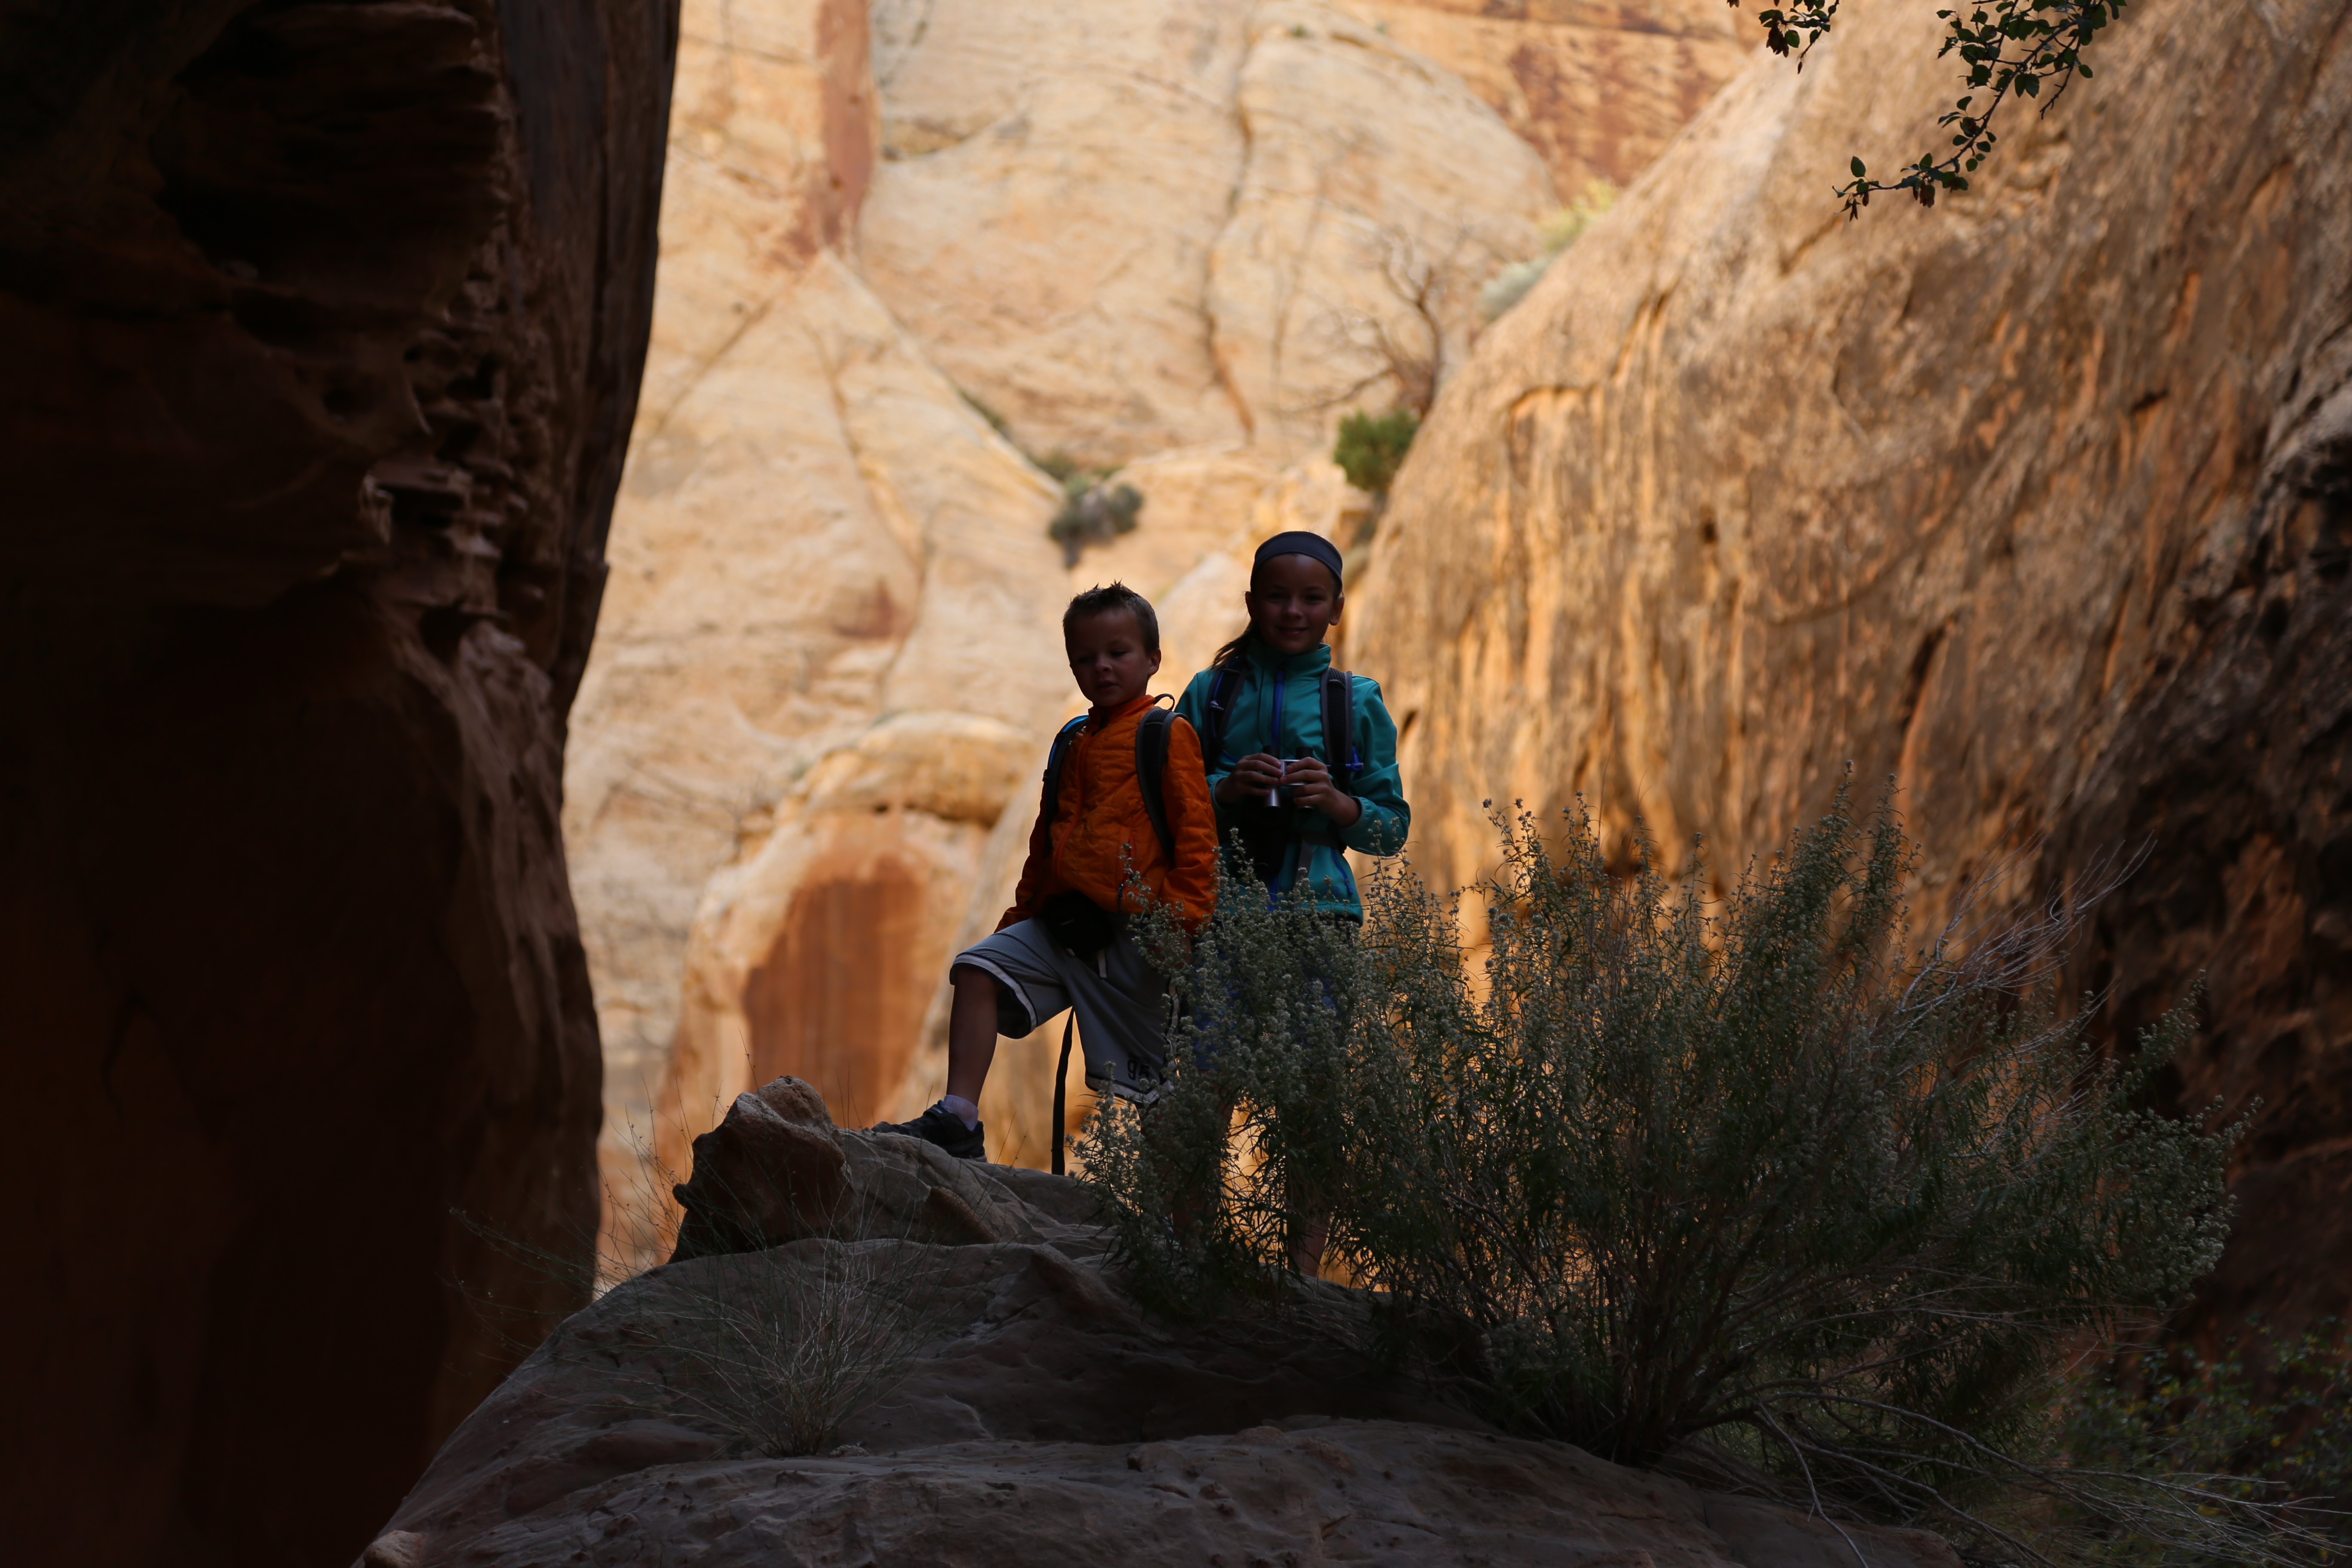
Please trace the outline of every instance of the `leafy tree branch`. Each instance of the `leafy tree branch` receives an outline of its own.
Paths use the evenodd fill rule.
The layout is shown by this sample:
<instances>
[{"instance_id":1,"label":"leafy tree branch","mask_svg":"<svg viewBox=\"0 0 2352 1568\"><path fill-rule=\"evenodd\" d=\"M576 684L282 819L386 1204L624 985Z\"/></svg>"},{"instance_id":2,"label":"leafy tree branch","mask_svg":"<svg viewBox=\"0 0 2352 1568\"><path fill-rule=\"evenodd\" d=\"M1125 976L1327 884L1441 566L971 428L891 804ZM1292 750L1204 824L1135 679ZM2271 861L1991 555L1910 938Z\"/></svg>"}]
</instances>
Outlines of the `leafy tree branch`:
<instances>
[{"instance_id":1,"label":"leafy tree branch","mask_svg":"<svg viewBox=\"0 0 2352 1568\"><path fill-rule=\"evenodd\" d=\"M1851 179L1834 189L1852 220L1875 192L1903 191L1930 207L1939 193L1969 190L1969 176L1992 153L1998 138L1992 124L2002 110L2019 98L2034 100L2046 114L2078 76L2088 80L2094 74L2084 56L2095 35L2123 10L2126 0L1994 0L1990 4L1937 11L1947 28L1937 58L1958 55L1967 90L1937 121L1949 134L1949 153L1928 151L1890 180L1873 179L1860 155L1850 159ZM1757 13L1767 47L1778 56L1795 56L1800 67L1833 26L1841 0L1788 0Z\"/></svg>"}]
</instances>

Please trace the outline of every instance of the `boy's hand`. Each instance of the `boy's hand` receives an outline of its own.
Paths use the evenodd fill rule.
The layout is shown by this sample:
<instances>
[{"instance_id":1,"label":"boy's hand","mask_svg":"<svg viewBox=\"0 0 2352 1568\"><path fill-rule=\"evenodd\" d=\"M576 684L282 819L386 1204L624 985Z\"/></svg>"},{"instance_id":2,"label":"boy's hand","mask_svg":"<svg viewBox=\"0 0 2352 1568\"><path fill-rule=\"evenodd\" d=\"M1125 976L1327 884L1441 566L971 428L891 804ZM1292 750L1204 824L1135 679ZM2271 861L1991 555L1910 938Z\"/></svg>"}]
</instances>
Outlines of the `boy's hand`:
<instances>
[{"instance_id":1,"label":"boy's hand","mask_svg":"<svg viewBox=\"0 0 2352 1568\"><path fill-rule=\"evenodd\" d=\"M1336 785L1325 763L1315 758L1291 759L1280 782L1297 805L1322 813L1342 830L1353 825L1361 815L1361 804Z\"/></svg>"}]
</instances>

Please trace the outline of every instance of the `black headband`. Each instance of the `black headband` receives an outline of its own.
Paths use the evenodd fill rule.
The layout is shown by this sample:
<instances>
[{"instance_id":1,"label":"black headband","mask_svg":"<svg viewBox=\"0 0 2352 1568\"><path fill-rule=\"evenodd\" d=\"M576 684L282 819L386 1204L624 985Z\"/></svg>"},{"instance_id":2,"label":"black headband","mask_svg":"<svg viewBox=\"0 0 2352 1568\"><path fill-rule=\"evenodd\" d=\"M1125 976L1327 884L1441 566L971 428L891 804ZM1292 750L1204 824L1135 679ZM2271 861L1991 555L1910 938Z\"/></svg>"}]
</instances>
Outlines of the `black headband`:
<instances>
[{"instance_id":1,"label":"black headband","mask_svg":"<svg viewBox=\"0 0 2352 1568\"><path fill-rule=\"evenodd\" d=\"M1273 536L1256 548L1253 571L1273 558L1288 554L1305 555L1324 564L1331 573L1335 584L1343 583L1342 559L1339 552L1328 540L1318 534L1304 531L1290 531Z\"/></svg>"}]
</instances>

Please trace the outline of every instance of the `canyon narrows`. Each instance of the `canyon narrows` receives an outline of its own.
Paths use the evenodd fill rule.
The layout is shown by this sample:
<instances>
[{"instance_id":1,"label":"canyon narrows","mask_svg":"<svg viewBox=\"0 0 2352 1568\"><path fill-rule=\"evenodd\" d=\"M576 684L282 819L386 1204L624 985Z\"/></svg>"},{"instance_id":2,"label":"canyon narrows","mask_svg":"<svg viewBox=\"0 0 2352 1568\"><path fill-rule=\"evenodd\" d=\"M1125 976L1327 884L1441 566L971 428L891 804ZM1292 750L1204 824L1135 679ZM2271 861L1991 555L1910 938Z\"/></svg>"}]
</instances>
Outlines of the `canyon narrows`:
<instances>
[{"instance_id":1,"label":"canyon narrows","mask_svg":"<svg viewBox=\"0 0 2352 1568\"><path fill-rule=\"evenodd\" d=\"M519 1253L583 1259L595 1214L596 1028L557 826L564 716L585 658L649 314L675 15L665 2L11 4L0 7L0 424L8 479L0 752L0 964L26 1119L5 1155L32 1226L5 1309L32 1419L0 1484L23 1561L318 1565L354 1554L448 1432L583 1291Z\"/></svg>"},{"instance_id":2,"label":"canyon narrows","mask_svg":"<svg viewBox=\"0 0 2352 1568\"><path fill-rule=\"evenodd\" d=\"M1207 0L741 0L686 5L653 351L614 539L614 577L574 723L564 819L607 1057L605 1171L639 1219L735 1094L783 1072L814 1080L845 1121L918 1113L942 1070L945 962L1009 901L1046 738L1073 708L1055 621L1071 591L1120 577L1160 605L1171 686L1232 632L1250 543L1285 526L1355 537L1370 506L1327 457L1339 415L1400 395L1383 343L1458 363L1479 329L1477 291L1498 267L1541 253L1540 224L1594 177L1629 180L1743 58L1733 14L1716 0L1618 8ZM1051 1045L1008 1048L984 1106L999 1158L1043 1165L1050 1151ZM1046 530L1066 498L1040 463L1109 468L1142 500L1139 527L1066 560Z\"/></svg>"},{"instance_id":3,"label":"canyon narrows","mask_svg":"<svg viewBox=\"0 0 2352 1568\"><path fill-rule=\"evenodd\" d=\"M30 1124L7 1144L32 1238L6 1306L35 1417L0 1489L30 1560L280 1565L691 1552L749 1562L867 1531L923 1554L1039 1504L998 1561L1151 1533L1150 1552L1391 1550L1417 1518L1465 1552L1528 1528L1576 1561L1830 1568L1852 1547L1822 1525L1486 1432L1330 1345L1150 1322L1127 1297L1091 1199L1067 1182L845 1129L919 1110L941 1082L947 957L1006 904L1053 727L1076 710L1057 626L1071 591L1119 576L1160 604L1171 690L1231 632L1255 540L1300 527L1344 545L1351 594L1339 661L1380 679L1401 726L1417 872L1444 889L1489 868L1488 803L1591 804L1614 844L1704 845L1717 891L1835 797L1897 785L1923 927L2001 864L2015 895L2054 897L2130 860L2061 975L2119 1043L2201 984L2202 1030L2154 1092L2166 1111L2247 1116L2230 1250L2180 1329L2217 1345L2254 1315L2294 1331L2352 1304L2352 0L2272 0L2220 29L2183 0L2137 0L2100 40L2099 77L2014 122L1969 195L1842 218L1831 191L1851 155L1916 156L1953 88L1929 10L1856 0L1802 71L1749 48L1754 13L1683 0L0 0L0 435L10 507L0 538L0 972ZM870 1227L758 1236L802 1263L897 1247L948 1304L919 1374L796 1470L615 1394L667 1376L709 1255L588 1301L592 1239L627 1264L658 1262L693 1136L744 1170L786 1149L875 1199ZM982 1110L1005 1165L1045 1163L1058 1021L1003 1052ZM1354 490L1330 455L1340 415L1397 405L1426 416L1392 494ZM1126 486L1132 531L1072 533L1071 508ZM1577 238L1558 226L1596 177L1629 189ZM1881 1538L1888 1561L1954 1568L1940 1541ZM1552 259L1515 305L1479 293Z\"/></svg>"}]
</instances>

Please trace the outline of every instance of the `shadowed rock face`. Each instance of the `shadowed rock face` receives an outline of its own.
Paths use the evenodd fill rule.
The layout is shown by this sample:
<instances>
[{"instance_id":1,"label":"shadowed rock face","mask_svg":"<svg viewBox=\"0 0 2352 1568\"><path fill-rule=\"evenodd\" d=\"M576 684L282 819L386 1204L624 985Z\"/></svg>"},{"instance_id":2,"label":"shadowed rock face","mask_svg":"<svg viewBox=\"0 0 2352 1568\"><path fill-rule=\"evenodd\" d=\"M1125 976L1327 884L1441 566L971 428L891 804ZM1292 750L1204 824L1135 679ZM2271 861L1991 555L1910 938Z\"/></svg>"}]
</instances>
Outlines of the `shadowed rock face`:
<instances>
[{"instance_id":1,"label":"shadowed rock face","mask_svg":"<svg viewBox=\"0 0 2352 1568\"><path fill-rule=\"evenodd\" d=\"M932 1563L1026 1568L1033 1563L1485 1563L1728 1568L1959 1568L1950 1545L1927 1532L1827 1523L1603 1462L1565 1444L1509 1439L1359 1349L1370 1322L1360 1293L1305 1281L1291 1310L1190 1325L1147 1316L1124 1294L1087 1191L1066 1177L958 1160L914 1138L836 1131L810 1085L786 1078L740 1097L721 1125L698 1140L678 1259L618 1287L558 1330L453 1436L355 1568L434 1568L437 1564ZM884 1357L905 1370L822 1436L781 1443L755 1416L778 1403L765 1380L751 1401L708 1379L748 1336L774 1345L783 1305L800 1313L882 1289L915 1309Z\"/></svg>"},{"instance_id":2,"label":"shadowed rock face","mask_svg":"<svg viewBox=\"0 0 2352 1568\"><path fill-rule=\"evenodd\" d=\"M1824 193L1855 153L1882 168L1932 143L1932 115L1953 93L1928 11L1853 5L1801 76L1769 59L1734 82L1612 213L1482 342L1420 437L1351 608L1349 659L1381 678L1404 727L1421 871L1441 884L1472 876L1490 851L1483 799L1554 807L1581 791L1622 831L1638 814L1672 854L1702 831L1718 885L1828 804L1848 765L1865 801L1893 775L1910 833L1925 845L1915 905L1938 923L1963 881L2027 846L2020 889L2075 883L2108 852L2150 845L2147 865L2099 910L2069 982L2113 988L2110 1028L2123 1039L2207 976L2203 1030L2167 1091L2179 1110L2260 1108L2238 1158L2238 1231L2207 1300L2222 1321L2251 1305L2291 1327L2352 1297L2352 47L2345 0L2300 0L2215 40L2174 0L2153 0L2101 37L2097 71L2039 120L2021 116L1972 193L1925 213L1905 201L1845 224ZM2221 51L2191 63L2192 36Z\"/></svg>"},{"instance_id":3,"label":"shadowed rock face","mask_svg":"<svg viewBox=\"0 0 2352 1568\"><path fill-rule=\"evenodd\" d=\"M563 713L584 661L647 322L675 10L663 0L0 4L0 437L8 496L0 556L0 978L22 1115L5 1156L32 1226L5 1310L39 1436L0 1480L28 1561L314 1563L349 1558L455 1425L571 1298L453 1218L453 1210L540 1248L583 1250L591 1229L598 1067L593 1016L557 835ZM468 1308L466 1288L489 1289L513 1315L495 1323Z\"/></svg>"}]
</instances>

